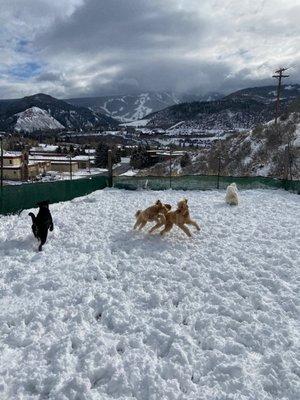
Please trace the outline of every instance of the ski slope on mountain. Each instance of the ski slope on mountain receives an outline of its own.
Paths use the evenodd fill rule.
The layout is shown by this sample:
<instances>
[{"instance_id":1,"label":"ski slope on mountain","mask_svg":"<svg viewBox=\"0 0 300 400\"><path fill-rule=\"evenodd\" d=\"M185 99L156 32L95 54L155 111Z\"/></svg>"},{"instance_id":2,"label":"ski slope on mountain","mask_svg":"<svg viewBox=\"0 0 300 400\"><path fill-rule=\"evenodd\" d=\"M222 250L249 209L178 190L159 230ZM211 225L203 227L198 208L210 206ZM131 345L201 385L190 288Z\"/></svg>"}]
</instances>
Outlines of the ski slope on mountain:
<instances>
[{"instance_id":1,"label":"ski slope on mountain","mask_svg":"<svg viewBox=\"0 0 300 400\"><path fill-rule=\"evenodd\" d=\"M19 215L0 217L0 398L20 400L106 400L110 399L219 400L295 400L299 399L299 333L297 303L299 284L299 233L300 205L299 196L282 191L256 190L240 192L241 206L231 207L224 203L225 191L163 191L142 191L103 190L69 202L50 205L55 227L41 253L37 253L37 244L33 238L27 209ZM201 231L188 238L176 227L165 237L132 230L136 210L146 207L158 199L174 204L184 196L188 197L192 217L201 224Z\"/></svg>"},{"instance_id":2,"label":"ski slope on mountain","mask_svg":"<svg viewBox=\"0 0 300 400\"><path fill-rule=\"evenodd\" d=\"M38 130L42 130L46 129L47 130L64 129L65 127L54 118L46 111L41 109L38 107L32 107L20 113L16 114L17 118L15 126L15 131L20 132L32 132Z\"/></svg>"}]
</instances>

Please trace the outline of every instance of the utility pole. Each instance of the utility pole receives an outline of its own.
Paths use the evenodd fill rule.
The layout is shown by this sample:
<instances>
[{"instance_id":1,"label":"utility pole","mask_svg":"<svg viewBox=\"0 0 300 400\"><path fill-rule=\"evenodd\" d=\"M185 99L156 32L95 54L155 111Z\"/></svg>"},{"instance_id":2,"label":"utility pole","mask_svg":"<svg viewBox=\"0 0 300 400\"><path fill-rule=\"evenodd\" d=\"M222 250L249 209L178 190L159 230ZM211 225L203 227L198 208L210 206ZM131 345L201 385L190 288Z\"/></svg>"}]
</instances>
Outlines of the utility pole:
<instances>
[{"instance_id":1,"label":"utility pole","mask_svg":"<svg viewBox=\"0 0 300 400\"><path fill-rule=\"evenodd\" d=\"M276 104L275 117L275 124L277 124L277 122L279 114L280 98L280 94L281 88L282 78L286 78L290 76L288 75L284 75L284 72L289 68L281 68L277 70L273 76L273 78L274 78L278 79L277 94Z\"/></svg>"}]
</instances>

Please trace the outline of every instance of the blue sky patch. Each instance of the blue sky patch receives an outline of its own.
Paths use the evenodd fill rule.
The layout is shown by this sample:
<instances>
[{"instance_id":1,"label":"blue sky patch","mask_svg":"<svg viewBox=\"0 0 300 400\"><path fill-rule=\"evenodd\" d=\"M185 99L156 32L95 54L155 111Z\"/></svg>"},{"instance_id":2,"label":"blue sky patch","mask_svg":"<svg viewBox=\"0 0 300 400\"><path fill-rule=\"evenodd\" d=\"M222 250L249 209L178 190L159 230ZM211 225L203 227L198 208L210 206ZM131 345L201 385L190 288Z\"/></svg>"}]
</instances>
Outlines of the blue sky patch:
<instances>
[{"instance_id":1,"label":"blue sky patch","mask_svg":"<svg viewBox=\"0 0 300 400\"><path fill-rule=\"evenodd\" d=\"M15 50L18 52L26 52L27 50L27 46L29 42L28 40L24 39L19 39L19 41L18 39L16 43Z\"/></svg>"},{"instance_id":2,"label":"blue sky patch","mask_svg":"<svg viewBox=\"0 0 300 400\"><path fill-rule=\"evenodd\" d=\"M27 79L33 77L37 75L41 72L42 65L38 63L34 62L27 62L29 63L19 64L15 65L10 71L10 75L20 79Z\"/></svg>"}]
</instances>

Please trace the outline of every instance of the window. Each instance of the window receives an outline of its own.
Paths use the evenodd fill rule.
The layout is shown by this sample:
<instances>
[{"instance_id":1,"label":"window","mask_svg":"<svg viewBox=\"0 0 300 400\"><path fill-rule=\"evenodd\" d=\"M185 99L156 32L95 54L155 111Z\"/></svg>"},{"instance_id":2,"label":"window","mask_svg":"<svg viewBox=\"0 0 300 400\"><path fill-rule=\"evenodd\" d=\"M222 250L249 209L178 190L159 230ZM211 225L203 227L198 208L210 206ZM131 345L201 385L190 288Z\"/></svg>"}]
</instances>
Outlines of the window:
<instances>
[{"instance_id":1,"label":"window","mask_svg":"<svg viewBox=\"0 0 300 400\"><path fill-rule=\"evenodd\" d=\"M13 162L10 158L9 163L9 164L13 164Z\"/></svg>"}]
</instances>

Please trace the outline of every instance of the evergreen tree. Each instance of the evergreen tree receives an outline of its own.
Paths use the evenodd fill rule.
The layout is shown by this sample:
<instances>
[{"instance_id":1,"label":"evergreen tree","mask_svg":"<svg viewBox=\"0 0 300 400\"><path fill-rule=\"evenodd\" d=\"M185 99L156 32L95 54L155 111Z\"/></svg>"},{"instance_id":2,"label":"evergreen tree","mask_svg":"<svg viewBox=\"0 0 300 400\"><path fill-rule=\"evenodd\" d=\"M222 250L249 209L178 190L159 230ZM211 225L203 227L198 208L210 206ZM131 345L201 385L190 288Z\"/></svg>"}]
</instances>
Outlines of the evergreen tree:
<instances>
[{"instance_id":1,"label":"evergreen tree","mask_svg":"<svg viewBox=\"0 0 300 400\"><path fill-rule=\"evenodd\" d=\"M130 165L135 169L140 169L150 167L153 163L149 153L146 151L150 148L147 145L147 147L139 145L139 147L133 151L133 152L130 159Z\"/></svg>"},{"instance_id":2,"label":"evergreen tree","mask_svg":"<svg viewBox=\"0 0 300 400\"><path fill-rule=\"evenodd\" d=\"M117 147L113 150L113 163L117 163L116 164L121 162L122 151L121 148Z\"/></svg>"},{"instance_id":3,"label":"evergreen tree","mask_svg":"<svg viewBox=\"0 0 300 400\"><path fill-rule=\"evenodd\" d=\"M191 165L191 159L189 153L185 153L181 158L180 160L180 164L181 168L183 168L189 165Z\"/></svg>"},{"instance_id":4,"label":"evergreen tree","mask_svg":"<svg viewBox=\"0 0 300 400\"><path fill-rule=\"evenodd\" d=\"M107 144L103 143L99 143L99 144L96 149L95 158L95 166L99 168L107 168L108 166L108 153L109 147Z\"/></svg>"}]
</instances>

